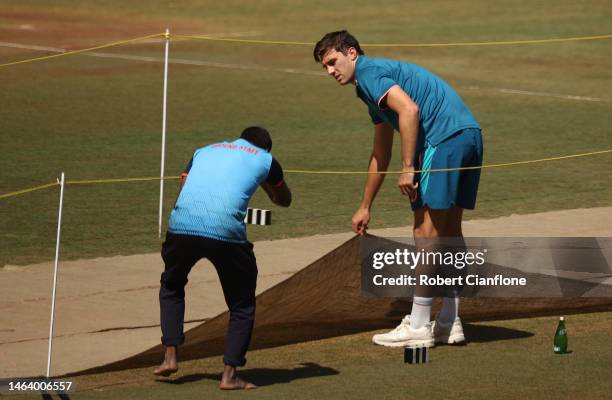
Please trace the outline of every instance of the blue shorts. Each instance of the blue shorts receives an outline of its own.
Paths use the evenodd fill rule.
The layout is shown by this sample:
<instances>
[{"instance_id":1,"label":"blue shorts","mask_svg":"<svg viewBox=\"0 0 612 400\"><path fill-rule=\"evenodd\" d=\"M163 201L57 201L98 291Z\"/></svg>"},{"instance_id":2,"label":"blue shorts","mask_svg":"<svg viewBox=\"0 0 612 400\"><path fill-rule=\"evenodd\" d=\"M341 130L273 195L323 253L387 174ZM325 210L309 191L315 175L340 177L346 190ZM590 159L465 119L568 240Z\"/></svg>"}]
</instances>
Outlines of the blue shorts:
<instances>
[{"instance_id":1,"label":"blue shorts","mask_svg":"<svg viewBox=\"0 0 612 400\"><path fill-rule=\"evenodd\" d=\"M426 206L432 209L449 209L456 206L466 209L474 209L475 205L481 169L438 172L427 172L415 175L415 179L419 184L417 197L410 200L413 211ZM454 168L476 166L481 166L483 158L483 148L481 132L479 129L472 128L459 131L436 146L432 146L426 143L421 153L417 157L415 168L419 170L424 170Z\"/></svg>"}]
</instances>

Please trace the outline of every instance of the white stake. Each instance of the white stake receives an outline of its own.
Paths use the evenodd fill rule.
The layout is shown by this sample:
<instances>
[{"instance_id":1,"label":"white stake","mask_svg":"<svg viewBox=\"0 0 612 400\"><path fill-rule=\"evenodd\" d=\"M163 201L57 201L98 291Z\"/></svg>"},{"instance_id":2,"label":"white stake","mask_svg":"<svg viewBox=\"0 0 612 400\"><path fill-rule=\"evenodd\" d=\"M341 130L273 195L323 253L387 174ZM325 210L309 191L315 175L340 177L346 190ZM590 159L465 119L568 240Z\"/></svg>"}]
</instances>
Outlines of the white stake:
<instances>
[{"instance_id":1,"label":"white stake","mask_svg":"<svg viewBox=\"0 0 612 400\"><path fill-rule=\"evenodd\" d=\"M161 238L162 227L163 201L164 177L165 152L166 130L167 100L168 65L170 34L169 29L166 29L165 37L166 39L165 49L164 70L163 104L162 129L162 137L161 160L160 185L159 217L158 226L158 237Z\"/></svg>"},{"instance_id":2,"label":"white stake","mask_svg":"<svg viewBox=\"0 0 612 400\"><path fill-rule=\"evenodd\" d=\"M46 377L50 379L51 367L52 343L54 325L54 318L56 294L57 278L58 270L59 252L60 242L61 226L63 203L64 187L65 183L64 174L62 171L60 185L60 196L57 231L56 246L55 256L54 273L53 284L52 299L50 323L49 336L48 353Z\"/></svg>"}]
</instances>

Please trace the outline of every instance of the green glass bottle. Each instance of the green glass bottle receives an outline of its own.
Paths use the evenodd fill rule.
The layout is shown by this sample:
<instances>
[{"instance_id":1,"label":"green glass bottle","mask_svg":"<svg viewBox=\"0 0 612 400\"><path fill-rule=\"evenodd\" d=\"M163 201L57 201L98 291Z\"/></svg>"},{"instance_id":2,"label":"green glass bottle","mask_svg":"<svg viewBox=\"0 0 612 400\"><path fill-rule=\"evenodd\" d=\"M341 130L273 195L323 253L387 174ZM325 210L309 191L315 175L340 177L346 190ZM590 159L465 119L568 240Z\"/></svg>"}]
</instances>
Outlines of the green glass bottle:
<instances>
[{"instance_id":1,"label":"green glass bottle","mask_svg":"<svg viewBox=\"0 0 612 400\"><path fill-rule=\"evenodd\" d=\"M560 319L556 331L554 339L554 353L561 354L565 354L567 351L567 346L568 342L567 333L565 325L564 317L560 317Z\"/></svg>"}]
</instances>

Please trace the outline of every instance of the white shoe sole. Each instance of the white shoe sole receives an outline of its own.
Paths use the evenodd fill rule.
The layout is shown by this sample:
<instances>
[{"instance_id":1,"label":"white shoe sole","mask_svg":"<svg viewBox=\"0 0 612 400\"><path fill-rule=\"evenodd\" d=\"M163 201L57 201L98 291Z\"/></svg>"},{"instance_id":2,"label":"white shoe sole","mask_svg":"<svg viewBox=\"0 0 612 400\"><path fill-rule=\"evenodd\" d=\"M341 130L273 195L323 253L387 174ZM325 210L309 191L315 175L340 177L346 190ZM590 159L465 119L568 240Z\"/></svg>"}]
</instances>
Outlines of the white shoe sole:
<instances>
[{"instance_id":1,"label":"white shoe sole","mask_svg":"<svg viewBox=\"0 0 612 400\"><path fill-rule=\"evenodd\" d=\"M435 338L435 343L448 344L458 344L464 342L465 342L465 336L462 334L454 334L456 335L444 336L440 336Z\"/></svg>"},{"instance_id":2,"label":"white shoe sole","mask_svg":"<svg viewBox=\"0 0 612 400\"><path fill-rule=\"evenodd\" d=\"M401 341L397 341L391 342L376 340L373 339L373 343L383 346L388 347L404 347L408 346L423 347L433 347L435 343L433 339L417 339Z\"/></svg>"}]
</instances>

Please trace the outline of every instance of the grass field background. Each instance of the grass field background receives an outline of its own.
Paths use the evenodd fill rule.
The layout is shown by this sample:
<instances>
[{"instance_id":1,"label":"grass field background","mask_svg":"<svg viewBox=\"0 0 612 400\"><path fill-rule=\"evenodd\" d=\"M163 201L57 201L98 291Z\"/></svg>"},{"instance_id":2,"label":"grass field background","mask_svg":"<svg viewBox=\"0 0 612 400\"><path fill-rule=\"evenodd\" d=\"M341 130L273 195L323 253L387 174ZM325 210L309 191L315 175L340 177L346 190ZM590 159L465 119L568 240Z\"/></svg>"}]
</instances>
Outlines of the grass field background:
<instances>
[{"instance_id":1,"label":"grass field background","mask_svg":"<svg viewBox=\"0 0 612 400\"><path fill-rule=\"evenodd\" d=\"M612 3L605 1L576 2L570 1L446 1L386 2L384 6L368 2L325 2L295 1L227 2L191 1L176 3L154 0L147 2L91 1L24 1L4 0L0 6L0 32L4 41L76 49L162 31L166 27L179 34L247 32L246 38L314 42L328 31L347 28L363 43L434 43L537 39L612 34ZM222 139L233 139L246 125L265 125L273 135L275 155L287 169L338 170L365 170L371 147L372 129L365 107L355 96L353 87L338 87L311 58L312 46L254 45L199 41L172 41L171 58L241 65L247 69L170 65L166 175L178 175L195 148ZM161 134L162 64L78 55L0 69L0 144L0 194L54 181L63 170L69 180L158 176ZM420 64L437 73L456 88L484 127L486 164L610 149L612 40L530 45L432 48L364 48L369 56L398 58ZM157 233L158 182L66 187L61 258L72 259L158 251L160 244ZM595 157L484 171L476 211L467 213L466 218L486 218L517 213L612 205L612 162L609 154ZM350 230L350 217L360 201L364 176L315 176L289 174L286 179L295 196L290 210L274 207L258 192L251 206L273 209L275 225L249 228L250 240L293 237ZM0 200L0 265L45 261L53 258L59 189L55 188ZM411 224L409 206L395 187L396 177L389 177L374 206L372 228ZM162 43L139 43L103 50L110 53L163 57ZM0 63L40 56L46 53L0 47ZM597 98L602 101L582 101L550 96L531 96L502 92L506 89ZM166 182L164 225L177 193L177 181ZM41 29L19 31L16 27L38 15ZM400 159L397 145L391 168L398 169ZM281 72L289 67L303 73Z\"/></svg>"},{"instance_id":2,"label":"grass field background","mask_svg":"<svg viewBox=\"0 0 612 400\"><path fill-rule=\"evenodd\" d=\"M77 391L70 398L87 399L126 399L205 398L302 399L323 398L344 399L373 398L430 399L467 398L474 399L570 399L574 398L609 399L610 370L604 366L612 364L612 349L609 344L609 331L612 312L567 316L569 354L559 355L553 353L553 340L558 318L550 317L471 323L464 326L470 342L465 346L439 346L430 351L430 364L413 365L403 364L403 349L379 347L371 344L371 336L375 331L249 352L247 365L241 375L261 386L256 391L238 393L221 392L218 388L221 364L220 356L180 363L180 372L170 379L155 380L149 367L73 378Z\"/></svg>"}]
</instances>

